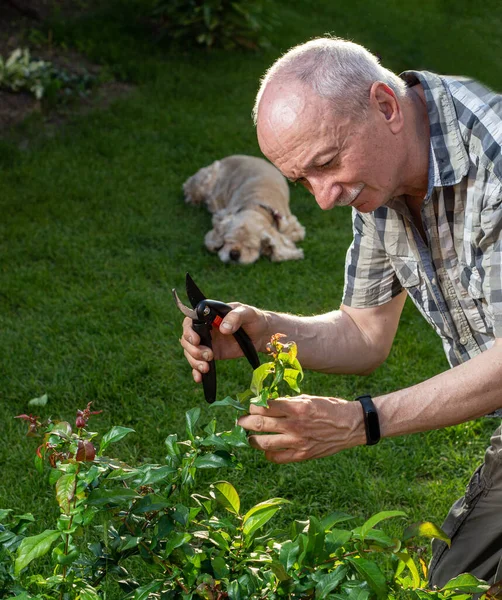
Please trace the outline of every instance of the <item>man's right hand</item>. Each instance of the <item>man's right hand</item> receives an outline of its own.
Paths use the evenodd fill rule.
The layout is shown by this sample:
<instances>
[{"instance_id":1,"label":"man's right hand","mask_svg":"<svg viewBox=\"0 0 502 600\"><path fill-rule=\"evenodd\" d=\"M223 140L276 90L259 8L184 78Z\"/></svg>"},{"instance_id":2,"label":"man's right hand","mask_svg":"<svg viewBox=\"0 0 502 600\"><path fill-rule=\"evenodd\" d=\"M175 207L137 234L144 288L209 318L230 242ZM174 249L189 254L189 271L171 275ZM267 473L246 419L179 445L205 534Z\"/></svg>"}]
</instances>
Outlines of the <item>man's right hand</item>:
<instances>
[{"instance_id":1,"label":"man's right hand","mask_svg":"<svg viewBox=\"0 0 502 600\"><path fill-rule=\"evenodd\" d=\"M265 346L271 334L268 334L266 314L256 308L238 303L230 303L233 310L227 314L218 328L213 327L211 333L213 349L200 345L200 336L192 329L192 320L188 317L183 320L183 332L180 342L184 350L185 357L192 368L193 380L199 384L202 380L202 373L206 373L209 369L208 361L214 359L218 360L235 358L244 355L232 334L242 326L251 339L257 351L265 351Z\"/></svg>"}]
</instances>

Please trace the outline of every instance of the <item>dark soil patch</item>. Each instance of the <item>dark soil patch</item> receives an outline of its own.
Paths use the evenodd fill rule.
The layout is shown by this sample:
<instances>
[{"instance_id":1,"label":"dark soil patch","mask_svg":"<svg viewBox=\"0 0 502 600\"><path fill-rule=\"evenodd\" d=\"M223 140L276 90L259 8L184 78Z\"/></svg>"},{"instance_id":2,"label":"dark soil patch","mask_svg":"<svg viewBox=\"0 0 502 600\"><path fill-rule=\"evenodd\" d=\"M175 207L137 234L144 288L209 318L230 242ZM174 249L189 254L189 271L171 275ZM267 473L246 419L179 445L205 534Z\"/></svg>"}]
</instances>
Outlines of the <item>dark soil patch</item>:
<instances>
[{"instance_id":1,"label":"dark soil patch","mask_svg":"<svg viewBox=\"0 0 502 600\"><path fill-rule=\"evenodd\" d=\"M87 74L94 78L99 78L102 67L92 63L83 56L72 50L55 47L48 44L43 47L30 48L26 33L31 30L40 28L43 19L48 17L56 4L68 17L82 9L72 0L0 0L0 55L5 59L17 48L29 48L32 57L50 62L59 69L71 75L81 76ZM52 129L61 125L73 114L79 114L95 108L105 108L114 100L127 94L133 89L131 85L114 81L109 81L93 88L87 95L77 96L63 105L57 104L49 107L29 93L0 90L0 136L29 116L38 113L46 124Z\"/></svg>"}]
</instances>

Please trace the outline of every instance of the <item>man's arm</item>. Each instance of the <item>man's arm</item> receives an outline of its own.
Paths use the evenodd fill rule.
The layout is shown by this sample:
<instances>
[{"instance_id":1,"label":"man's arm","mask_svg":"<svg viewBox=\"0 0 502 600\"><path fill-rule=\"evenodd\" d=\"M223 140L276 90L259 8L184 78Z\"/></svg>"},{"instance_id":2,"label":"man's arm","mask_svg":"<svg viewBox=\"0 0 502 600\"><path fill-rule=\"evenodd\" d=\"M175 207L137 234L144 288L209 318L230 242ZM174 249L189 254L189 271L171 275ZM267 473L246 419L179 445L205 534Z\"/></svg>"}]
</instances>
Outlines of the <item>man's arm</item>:
<instances>
[{"instance_id":1,"label":"man's arm","mask_svg":"<svg viewBox=\"0 0 502 600\"><path fill-rule=\"evenodd\" d=\"M386 437L437 429L457 424L486 415L502 407L502 389L500 383L502 379L502 338L497 338L493 347L467 362L412 387L375 398L374 402L381 417L381 434Z\"/></svg>"},{"instance_id":2,"label":"man's arm","mask_svg":"<svg viewBox=\"0 0 502 600\"><path fill-rule=\"evenodd\" d=\"M368 308L354 308L342 305L340 310L321 315L309 317L297 317L284 314L268 313L268 329L271 335L277 332L286 333L289 339L297 342L299 359L304 368L329 373L366 375L371 372L385 361L391 349L407 294L403 292L390 301L380 306Z\"/></svg>"},{"instance_id":3,"label":"man's arm","mask_svg":"<svg viewBox=\"0 0 502 600\"><path fill-rule=\"evenodd\" d=\"M502 392L499 384L502 379L502 340L498 339L493 347L465 363L414 386L373 399L379 414L382 438L437 429L461 423L490 413L502 406ZM249 438L251 446L264 451L269 460L279 463L295 462L331 455L348 448L366 443L363 414L360 404L333 397L328 398L303 395L294 398L271 400L269 409L251 405L250 414L239 419L239 424L248 430L275 435L253 435Z\"/></svg>"},{"instance_id":4,"label":"man's arm","mask_svg":"<svg viewBox=\"0 0 502 600\"><path fill-rule=\"evenodd\" d=\"M245 305L235 305L233 310L227 314L218 330L212 332L213 350L200 345L200 338L192 328L191 319L185 319L183 326L183 335L180 342L184 349L186 358L191 366L194 380L200 384L202 373L208 372L208 360L235 358L243 354L231 334L242 326L250 336L258 351L265 351L266 344L274 333L282 333L298 344L299 358L305 368L329 373L366 374L378 367L387 357L393 342L406 296L403 292L381 306L360 309L341 305L341 309L317 316L305 317L259 310Z\"/></svg>"}]
</instances>

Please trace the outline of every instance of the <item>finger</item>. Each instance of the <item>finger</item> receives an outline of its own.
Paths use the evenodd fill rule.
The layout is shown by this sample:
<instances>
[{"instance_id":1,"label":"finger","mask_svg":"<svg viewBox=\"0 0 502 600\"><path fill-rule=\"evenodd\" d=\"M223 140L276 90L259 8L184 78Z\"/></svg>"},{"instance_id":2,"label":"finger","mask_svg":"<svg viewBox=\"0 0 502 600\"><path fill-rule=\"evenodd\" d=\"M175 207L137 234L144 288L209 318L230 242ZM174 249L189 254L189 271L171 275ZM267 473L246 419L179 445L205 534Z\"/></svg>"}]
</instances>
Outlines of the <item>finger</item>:
<instances>
[{"instance_id":1,"label":"finger","mask_svg":"<svg viewBox=\"0 0 502 600\"><path fill-rule=\"evenodd\" d=\"M183 321L183 337L188 343L198 345L200 342L200 336L196 333L192 327L193 323L192 319L186 317Z\"/></svg>"},{"instance_id":2,"label":"finger","mask_svg":"<svg viewBox=\"0 0 502 600\"><path fill-rule=\"evenodd\" d=\"M287 434L279 434L267 435L251 435L247 438L250 444L253 448L266 452L264 453L290 450L297 448L300 440L295 436Z\"/></svg>"},{"instance_id":3,"label":"finger","mask_svg":"<svg viewBox=\"0 0 502 600\"><path fill-rule=\"evenodd\" d=\"M278 433L283 433L287 432L285 419L269 417L270 416L254 415L249 414L241 417L238 419L237 423L245 429L251 431L257 432Z\"/></svg>"},{"instance_id":4,"label":"finger","mask_svg":"<svg viewBox=\"0 0 502 600\"><path fill-rule=\"evenodd\" d=\"M193 378L196 383L201 383L202 381L202 374L196 369L192 369L192 374Z\"/></svg>"},{"instance_id":5,"label":"finger","mask_svg":"<svg viewBox=\"0 0 502 600\"><path fill-rule=\"evenodd\" d=\"M304 451L300 451L295 449L287 449L285 450L273 451L269 451L265 452L265 457L267 460L276 464L284 464L296 462L302 462L314 458L307 455Z\"/></svg>"},{"instance_id":6,"label":"finger","mask_svg":"<svg viewBox=\"0 0 502 600\"><path fill-rule=\"evenodd\" d=\"M214 358L214 354L211 348L204 346L195 345L182 336L179 341L185 352L187 359L190 357L197 361L201 361L208 362ZM194 366L190 361L189 359L190 364Z\"/></svg>"},{"instance_id":7,"label":"finger","mask_svg":"<svg viewBox=\"0 0 502 600\"><path fill-rule=\"evenodd\" d=\"M268 401L268 408L256 405L251 403L249 410L250 414L274 417L284 417L296 412L301 408L303 408L301 403L291 398L276 398L278 399Z\"/></svg>"},{"instance_id":8,"label":"finger","mask_svg":"<svg viewBox=\"0 0 502 600\"><path fill-rule=\"evenodd\" d=\"M245 307L240 305L236 305L224 318L222 322L219 327L221 333L226 335L231 334L238 330L242 326L243 315L245 312Z\"/></svg>"},{"instance_id":9,"label":"finger","mask_svg":"<svg viewBox=\"0 0 502 600\"><path fill-rule=\"evenodd\" d=\"M201 373L205 373L209 371L209 364L205 361L201 361L191 356L185 349L184 353L187 360L193 370L197 370Z\"/></svg>"}]
</instances>

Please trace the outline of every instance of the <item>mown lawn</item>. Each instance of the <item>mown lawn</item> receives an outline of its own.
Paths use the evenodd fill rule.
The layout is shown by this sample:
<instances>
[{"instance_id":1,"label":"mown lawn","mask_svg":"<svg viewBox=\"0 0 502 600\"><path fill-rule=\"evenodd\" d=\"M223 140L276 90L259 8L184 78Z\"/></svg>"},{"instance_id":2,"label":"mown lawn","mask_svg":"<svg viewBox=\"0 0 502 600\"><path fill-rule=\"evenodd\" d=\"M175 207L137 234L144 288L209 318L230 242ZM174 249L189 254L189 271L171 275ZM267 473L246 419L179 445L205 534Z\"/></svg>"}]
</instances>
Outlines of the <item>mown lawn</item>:
<instances>
[{"instance_id":1,"label":"mown lawn","mask_svg":"<svg viewBox=\"0 0 502 600\"><path fill-rule=\"evenodd\" d=\"M56 510L46 479L35 474L32 457L37 442L24 436L24 428L14 415L33 411L27 404L30 399L48 393L49 403L36 414L73 420L76 410L91 401L102 413L93 424L103 432L115 423L134 428L137 433L115 447L118 456L131 461L163 461L165 436L174 432L183 433L185 410L201 405L206 422L216 414L221 429L230 427L235 416L227 409L210 408L192 379L178 343L182 320L172 301L171 287L183 291L185 271L189 271L207 295L225 301L238 300L274 310L313 314L335 309L341 300L344 256L351 239L350 212L342 209L323 213L303 189L292 187L292 209L307 230L304 261L274 264L264 259L249 267L226 266L204 249L203 236L211 224L206 210L184 205L181 188L183 180L214 159L236 153L259 155L250 113L259 78L269 64L291 45L328 32L355 40L380 55L385 65L397 71L412 68L474 76L502 91L501 43L502 10L497 2L402 2L370 3L365 0L302 2L274 4L278 23L271 36L272 48L264 53L188 50L154 46L126 14L107 10L86 20L57 26L54 38L85 51L91 60L109 63L116 74L136 84L134 91L105 110L75 117L53 136L44 136L36 121L0 140L0 506L37 514L45 522ZM280 518L287 520L342 510L361 517L386 509L405 509L410 522L428 518L440 524L451 503L463 493L469 474L480 461L496 422L482 419L445 430L384 441L374 448L357 448L323 460L284 466L271 465L252 449L239 453L245 468L238 472L208 472L207 480L227 478L238 488L244 506L276 495L293 500ZM306 373L303 392L352 398L363 393L379 394L415 384L447 368L440 342L411 305L406 306L391 358L372 375L364 378ZM220 397L248 388L251 372L245 360L218 365ZM20 137L30 142L19 147Z\"/></svg>"}]
</instances>

